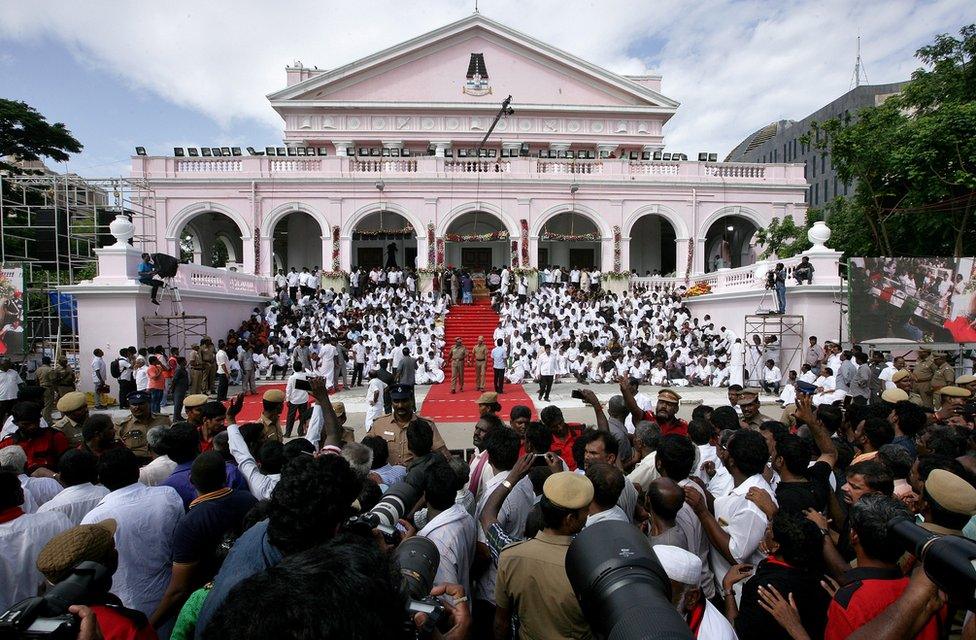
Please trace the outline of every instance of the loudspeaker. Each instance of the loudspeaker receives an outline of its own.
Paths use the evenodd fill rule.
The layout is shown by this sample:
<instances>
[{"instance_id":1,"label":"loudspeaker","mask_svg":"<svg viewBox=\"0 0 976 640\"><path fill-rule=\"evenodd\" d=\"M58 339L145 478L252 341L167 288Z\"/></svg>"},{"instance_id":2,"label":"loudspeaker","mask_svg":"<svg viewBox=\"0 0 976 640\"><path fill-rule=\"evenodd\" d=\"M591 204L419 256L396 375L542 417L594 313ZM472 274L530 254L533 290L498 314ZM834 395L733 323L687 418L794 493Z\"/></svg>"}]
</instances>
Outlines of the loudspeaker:
<instances>
[{"instance_id":1,"label":"loudspeaker","mask_svg":"<svg viewBox=\"0 0 976 640\"><path fill-rule=\"evenodd\" d=\"M176 275L179 263L178 259L167 254L157 253L152 255L152 258L155 265L158 276L166 278L167 277L173 277Z\"/></svg>"}]
</instances>

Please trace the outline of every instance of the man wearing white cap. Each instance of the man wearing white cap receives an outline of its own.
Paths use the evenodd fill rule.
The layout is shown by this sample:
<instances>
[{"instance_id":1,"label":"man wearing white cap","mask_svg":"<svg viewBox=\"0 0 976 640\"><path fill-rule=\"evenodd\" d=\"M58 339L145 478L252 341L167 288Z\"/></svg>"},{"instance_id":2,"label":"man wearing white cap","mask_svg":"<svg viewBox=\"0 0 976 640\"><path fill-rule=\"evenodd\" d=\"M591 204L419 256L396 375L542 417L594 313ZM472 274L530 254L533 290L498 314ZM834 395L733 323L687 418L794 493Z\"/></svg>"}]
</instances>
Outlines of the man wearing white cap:
<instances>
[{"instance_id":1,"label":"man wearing white cap","mask_svg":"<svg viewBox=\"0 0 976 640\"><path fill-rule=\"evenodd\" d=\"M705 640L738 640L732 626L716 607L703 597L698 584L702 566L701 559L693 553L675 546L665 545L655 545L653 549L666 574L672 583L672 603L684 617L695 637Z\"/></svg>"}]
</instances>

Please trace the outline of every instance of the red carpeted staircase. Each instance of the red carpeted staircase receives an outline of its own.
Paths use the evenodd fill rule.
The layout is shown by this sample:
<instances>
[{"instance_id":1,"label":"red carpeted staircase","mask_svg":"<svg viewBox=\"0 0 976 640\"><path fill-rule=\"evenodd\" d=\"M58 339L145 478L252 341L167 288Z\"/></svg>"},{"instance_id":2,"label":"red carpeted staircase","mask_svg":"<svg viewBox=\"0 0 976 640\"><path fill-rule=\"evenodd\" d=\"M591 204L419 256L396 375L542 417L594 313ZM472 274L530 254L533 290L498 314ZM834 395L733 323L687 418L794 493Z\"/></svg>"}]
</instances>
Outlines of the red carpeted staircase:
<instances>
[{"instance_id":1,"label":"red carpeted staircase","mask_svg":"<svg viewBox=\"0 0 976 640\"><path fill-rule=\"evenodd\" d=\"M492 340L494 329L498 326L499 316L491 309L488 299L483 299L471 305L454 305L447 317L445 327L444 371L445 375L444 383L433 385L422 404L420 414L440 422L468 422L478 420L479 410L476 402L481 393L476 390L476 380L472 351L477 342L479 336L483 336L489 353L486 363L485 391L493 391L493 376L490 352L494 345ZM450 394L451 366L450 351L459 336L468 351L473 363L465 365L464 393ZM512 406L519 404L529 406L535 414L534 406L521 385L506 384L504 392L498 399L503 408L498 415L507 421Z\"/></svg>"}]
</instances>

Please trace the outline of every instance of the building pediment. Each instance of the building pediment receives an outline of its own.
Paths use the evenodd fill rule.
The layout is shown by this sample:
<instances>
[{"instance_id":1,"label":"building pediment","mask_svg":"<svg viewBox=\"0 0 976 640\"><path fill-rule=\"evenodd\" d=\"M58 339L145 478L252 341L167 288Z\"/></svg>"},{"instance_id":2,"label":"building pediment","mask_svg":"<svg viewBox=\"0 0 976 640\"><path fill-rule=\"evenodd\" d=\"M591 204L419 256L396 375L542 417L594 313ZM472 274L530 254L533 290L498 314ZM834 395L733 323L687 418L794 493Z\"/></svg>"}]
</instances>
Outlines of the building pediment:
<instances>
[{"instance_id":1,"label":"building pediment","mask_svg":"<svg viewBox=\"0 0 976 640\"><path fill-rule=\"evenodd\" d=\"M474 15L331 71L321 72L267 97L280 114L346 106L350 108L396 104L402 109L419 108L497 109L498 102L512 94L514 104L521 108L558 111L560 106L605 111L662 114L665 121L676 109L679 103L642 84L601 68L478 14Z\"/></svg>"}]
</instances>

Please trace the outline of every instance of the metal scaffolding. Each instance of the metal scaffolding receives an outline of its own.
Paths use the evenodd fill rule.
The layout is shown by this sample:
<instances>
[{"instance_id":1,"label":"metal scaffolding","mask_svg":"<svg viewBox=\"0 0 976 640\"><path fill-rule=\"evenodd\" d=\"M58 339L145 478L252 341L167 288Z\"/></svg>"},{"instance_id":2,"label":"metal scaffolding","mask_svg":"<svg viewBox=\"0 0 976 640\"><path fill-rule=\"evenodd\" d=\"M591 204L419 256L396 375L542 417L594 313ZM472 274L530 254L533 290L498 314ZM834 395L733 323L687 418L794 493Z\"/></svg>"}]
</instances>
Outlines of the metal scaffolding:
<instances>
[{"instance_id":1,"label":"metal scaffolding","mask_svg":"<svg viewBox=\"0 0 976 640\"><path fill-rule=\"evenodd\" d=\"M123 178L88 179L72 174L55 174L38 163L40 171L24 175L0 175L0 263L7 265L19 263L23 267L25 308L24 313L25 353L55 357L64 351L73 362L78 354L77 313L75 306L56 292L59 285L71 285L95 277L97 265L95 249L114 242L108 226L117 215L126 215L137 227L133 244L144 251L155 252L154 219L155 200L153 191L146 180Z\"/></svg>"},{"instance_id":2,"label":"metal scaffolding","mask_svg":"<svg viewBox=\"0 0 976 640\"><path fill-rule=\"evenodd\" d=\"M745 340L751 345L751 335L759 335L767 354L773 345L778 348L778 357L773 358L785 377L791 368L796 367L798 373L803 348L804 320L803 316L795 315L762 314L745 316ZM749 379L758 379L760 371L749 371ZM764 364L757 363L760 370Z\"/></svg>"},{"instance_id":3,"label":"metal scaffolding","mask_svg":"<svg viewBox=\"0 0 976 640\"><path fill-rule=\"evenodd\" d=\"M143 321L143 344L147 346L163 346L167 348L178 347L181 353L186 353L190 346L194 344L199 344L201 339L207 335L207 316L172 315L174 316L144 316Z\"/></svg>"}]
</instances>

